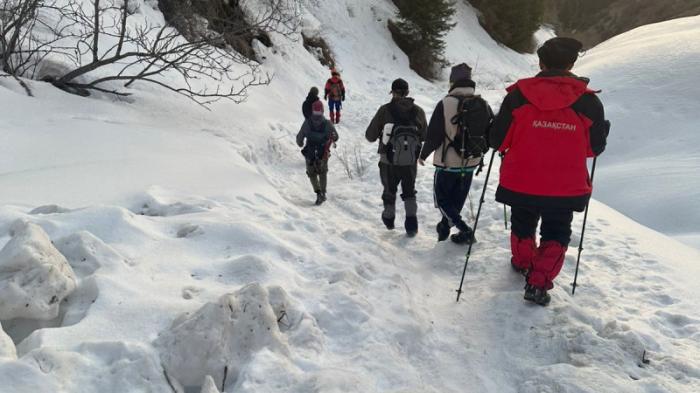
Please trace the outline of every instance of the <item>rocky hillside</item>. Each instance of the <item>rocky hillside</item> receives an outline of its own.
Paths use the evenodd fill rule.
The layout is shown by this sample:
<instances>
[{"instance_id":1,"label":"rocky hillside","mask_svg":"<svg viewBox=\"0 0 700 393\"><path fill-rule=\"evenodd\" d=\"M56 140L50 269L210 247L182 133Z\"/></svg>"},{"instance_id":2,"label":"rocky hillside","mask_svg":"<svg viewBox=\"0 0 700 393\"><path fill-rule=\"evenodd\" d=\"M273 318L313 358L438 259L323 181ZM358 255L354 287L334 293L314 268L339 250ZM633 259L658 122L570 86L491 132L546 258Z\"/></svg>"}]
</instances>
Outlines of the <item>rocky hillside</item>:
<instances>
[{"instance_id":1,"label":"rocky hillside","mask_svg":"<svg viewBox=\"0 0 700 393\"><path fill-rule=\"evenodd\" d=\"M643 25L664 21L681 17L700 15L700 0L549 0L545 0L545 10L544 21L554 26L558 34L572 36L581 40L587 48L591 47L614 36Z\"/></svg>"}]
</instances>

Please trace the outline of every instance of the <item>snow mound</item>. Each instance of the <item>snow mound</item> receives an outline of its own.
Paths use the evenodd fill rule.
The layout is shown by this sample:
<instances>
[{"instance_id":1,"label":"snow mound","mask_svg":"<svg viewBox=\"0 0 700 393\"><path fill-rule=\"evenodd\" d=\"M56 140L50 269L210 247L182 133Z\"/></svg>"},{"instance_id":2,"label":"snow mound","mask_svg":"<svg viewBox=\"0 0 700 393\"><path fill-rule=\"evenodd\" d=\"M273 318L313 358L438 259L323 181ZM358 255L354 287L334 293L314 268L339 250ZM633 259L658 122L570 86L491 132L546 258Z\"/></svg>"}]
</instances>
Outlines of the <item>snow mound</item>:
<instances>
[{"instance_id":1,"label":"snow mound","mask_svg":"<svg viewBox=\"0 0 700 393\"><path fill-rule=\"evenodd\" d=\"M584 56L574 71L591 78L593 87L603 89L601 97L612 125L607 152L599 160L600 170L596 174L596 198L647 226L673 236L700 248L700 231L697 224L700 220L700 184L698 174L700 170L700 137L697 110L700 106L700 97L697 87L700 77L697 71L700 65L700 15L641 27L611 39L595 47Z\"/></svg>"},{"instance_id":2,"label":"snow mound","mask_svg":"<svg viewBox=\"0 0 700 393\"><path fill-rule=\"evenodd\" d=\"M53 204L51 205L46 205L40 206L30 211L29 214L34 215L43 215L54 214L67 213L72 210L65 208L58 205Z\"/></svg>"},{"instance_id":3,"label":"snow mound","mask_svg":"<svg viewBox=\"0 0 700 393\"><path fill-rule=\"evenodd\" d=\"M7 358L12 359L16 359L17 355L15 346L12 340L4 331L0 323L0 359Z\"/></svg>"},{"instance_id":4,"label":"snow mound","mask_svg":"<svg viewBox=\"0 0 700 393\"><path fill-rule=\"evenodd\" d=\"M23 318L46 320L58 317L60 302L74 290L76 286L75 276L65 257L56 249L45 232L38 225L19 220L13 224L10 231L12 238L0 252L0 320Z\"/></svg>"},{"instance_id":5,"label":"snow mound","mask_svg":"<svg viewBox=\"0 0 700 393\"><path fill-rule=\"evenodd\" d=\"M78 277L83 278L90 276L104 264L114 265L126 263L124 258L111 247L107 245L101 240L88 231L80 231L78 232L57 240L55 246L67 260Z\"/></svg>"},{"instance_id":6,"label":"snow mound","mask_svg":"<svg viewBox=\"0 0 700 393\"><path fill-rule=\"evenodd\" d=\"M203 212L210 210L217 205L213 202L201 199L193 199L185 202L172 200L164 191L158 188L154 188L145 194L144 199L139 208L134 210L134 212L140 214L148 216L159 216L164 217Z\"/></svg>"},{"instance_id":7,"label":"snow mound","mask_svg":"<svg viewBox=\"0 0 700 393\"><path fill-rule=\"evenodd\" d=\"M208 375L207 375L202 386L200 393L221 393L219 389L217 387L212 377Z\"/></svg>"},{"instance_id":8,"label":"snow mound","mask_svg":"<svg viewBox=\"0 0 700 393\"><path fill-rule=\"evenodd\" d=\"M165 332L153 343L160 352L163 364L169 375L187 388L199 386L207 375L218 381L236 381L243 368L257 352L264 348L268 348L279 356L289 356L289 349L279 327L278 316L270 302L270 292L258 284L250 284L236 292L222 296L218 302L208 303L192 314L187 313L176 319L171 328Z\"/></svg>"},{"instance_id":9,"label":"snow mound","mask_svg":"<svg viewBox=\"0 0 700 393\"><path fill-rule=\"evenodd\" d=\"M14 386L12 393L60 392L87 392L114 393L130 392L173 393L157 357L153 350L144 345L121 342L97 342L79 345L75 350L60 350L53 348L44 348L32 351L18 361L0 363L0 379L4 386Z\"/></svg>"}]
</instances>

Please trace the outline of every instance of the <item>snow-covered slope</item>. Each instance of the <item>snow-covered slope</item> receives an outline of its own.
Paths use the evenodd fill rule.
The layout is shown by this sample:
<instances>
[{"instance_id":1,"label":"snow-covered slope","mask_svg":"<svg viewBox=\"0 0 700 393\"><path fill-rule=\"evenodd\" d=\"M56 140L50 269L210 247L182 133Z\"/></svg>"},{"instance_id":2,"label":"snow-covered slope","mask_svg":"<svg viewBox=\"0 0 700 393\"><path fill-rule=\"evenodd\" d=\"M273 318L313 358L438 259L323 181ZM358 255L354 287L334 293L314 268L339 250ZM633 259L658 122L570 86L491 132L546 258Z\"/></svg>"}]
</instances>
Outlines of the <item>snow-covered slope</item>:
<instances>
[{"instance_id":1,"label":"snow-covered slope","mask_svg":"<svg viewBox=\"0 0 700 393\"><path fill-rule=\"evenodd\" d=\"M583 75L591 77L594 85L603 89L602 98L613 126L609 142L609 153L601 158L596 191L596 197L643 224L671 235L700 248L700 137L697 111L700 106L700 75L697 70L700 66L700 16L679 19L638 28L607 41L588 52L581 61L577 71Z\"/></svg>"},{"instance_id":2,"label":"snow-covered slope","mask_svg":"<svg viewBox=\"0 0 700 393\"><path fill-rule=\"evenodd\" d=\"M47 255L57 249L73 268L77 287L60 305L58 318L47 320L2 320L2 328L16 343L12 346L0 331L0 392L186 392L215 391L225 383L227 392L687 392L700 390L700 295L691 278L697 276L699 253L640 225L599 203L593 203L577 296L568 294L573 272L574 245L548 309L531 307L522 302L522 278L510 271L501 207L492 202L496 180L491 183L461 302L453 302L465 249L448 243L436 244L432 229L440 214L432 208L431 169L421 167L418 185L420 232L414 240L384 229L380 222L381 202L374 146L363 141L364 128L377 107L388 99L389 82L400 75L410 81L418 103L430 111L445 89L418 79L392 41L384 23L395 10L388 0L308 2L305 28L321 32L334 49L349 90L338 146L332 159L328 203L317 209L294 137L300 125L299 106L309 86L324 82L328 72L296 43L273 37L276 49L262 49L268 69L277 73L273 85L256 90L245 105L217 104L211 112L160 91L141 88L132 103L79 98L33 83L37 98L25 98L22 92L0 87L0 108L6 109L0 143L0 247L9 243L18 219L37 224L54 243L39 242ZM477 81L500 89L483 92L497 105L502 80L533 72L534 62L499 47L480 32L472 11L460 3L458 32L449 36L449 58L474 61L469 48L480 51ZM345 151L359 152L368 172L349 180L337 158ZM0 262L0 286L10 283L14 274ZM482 175L475 181L475 191L484 184Z\"/></svg>"}]
</instances>

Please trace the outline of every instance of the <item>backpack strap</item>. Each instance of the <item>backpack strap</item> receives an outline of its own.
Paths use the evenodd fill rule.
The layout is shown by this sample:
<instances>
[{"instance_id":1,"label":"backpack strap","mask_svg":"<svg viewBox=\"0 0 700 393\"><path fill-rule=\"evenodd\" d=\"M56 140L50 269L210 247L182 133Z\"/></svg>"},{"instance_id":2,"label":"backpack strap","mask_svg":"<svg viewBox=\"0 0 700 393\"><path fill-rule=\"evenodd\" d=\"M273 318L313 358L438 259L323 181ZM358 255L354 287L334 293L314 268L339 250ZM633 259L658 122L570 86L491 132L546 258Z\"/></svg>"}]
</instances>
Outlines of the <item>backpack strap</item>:
<instances>
[{"instance_id":1,"label":"backpack strap","mask_svg":"<svg viewBox=\"0 0 700 393\"><path fill-rule=\"evenodd\" d=\"M464 102L468 96L459 96L450 94L446 97L451 97L457 99L458 101L456 108L456 114L450 120L450 124L457 125L456 120L459 116ZM447 151L451 145L454 141L447 135L447 130L443 128L444 137L443 141L442 156L442 162L444 163L447 155ZM443 113L445 112L444 101L443 102Z\"/></svg>"}]
</instances>

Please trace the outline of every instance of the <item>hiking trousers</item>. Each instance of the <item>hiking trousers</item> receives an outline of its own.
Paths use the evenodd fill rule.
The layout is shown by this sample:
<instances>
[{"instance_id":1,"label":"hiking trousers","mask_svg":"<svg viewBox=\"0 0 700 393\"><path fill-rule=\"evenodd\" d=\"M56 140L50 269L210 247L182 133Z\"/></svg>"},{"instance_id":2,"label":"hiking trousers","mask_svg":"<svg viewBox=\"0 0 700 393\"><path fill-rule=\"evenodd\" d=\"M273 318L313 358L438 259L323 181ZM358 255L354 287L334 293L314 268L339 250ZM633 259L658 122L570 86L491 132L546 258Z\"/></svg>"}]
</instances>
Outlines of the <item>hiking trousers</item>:
<instances>
[{"instance_id":1,"label":"hiking trousers","mask_svg":"<svg viewBox=\"0 0 700 393\"><path fill-rule=\"evenodd\" d=\"M406 217L416 217L417 213L417 208L415 184L416 180L417 169L417 165L403 166L396 166L380 162L379 165L380 176L383 187L382 199L384 207L382 217L386 219L391 219L395 218L395 205L398 188L400 184L402 191L401 197L404 202L406 213Z\"/></svg>"},{"instance_id":2,"label":"hiking trousers","mask_svg":"<svg viewBox=\"0 0 700 393\"><path fill-rule=\"evenodd\" d=\"M327 181L328 163L328 159L322 159L313 161L306 160L306 173L310 180L312 186L315 193L326 193Z\"/></svg>"},{"instance_id":3,"label":"hiking trousers","mask_svg":"<svg viewBox=\"0 0 700 393\"><path fill-rule=\"evenodd\" d=\"M439 209L443 216L442 221L450 227L456 226L461 231L468 232L470 229L460 216L468 195L474 174L473 170L453 171L437 168L434 177L434 198L435 206Z\"/></svg>"}]
</instances>

